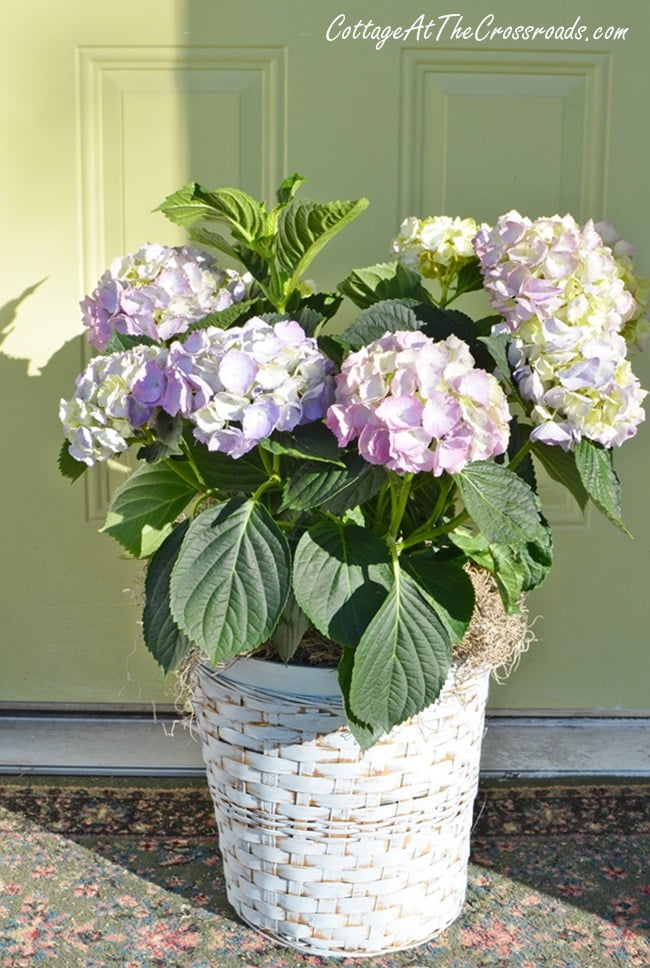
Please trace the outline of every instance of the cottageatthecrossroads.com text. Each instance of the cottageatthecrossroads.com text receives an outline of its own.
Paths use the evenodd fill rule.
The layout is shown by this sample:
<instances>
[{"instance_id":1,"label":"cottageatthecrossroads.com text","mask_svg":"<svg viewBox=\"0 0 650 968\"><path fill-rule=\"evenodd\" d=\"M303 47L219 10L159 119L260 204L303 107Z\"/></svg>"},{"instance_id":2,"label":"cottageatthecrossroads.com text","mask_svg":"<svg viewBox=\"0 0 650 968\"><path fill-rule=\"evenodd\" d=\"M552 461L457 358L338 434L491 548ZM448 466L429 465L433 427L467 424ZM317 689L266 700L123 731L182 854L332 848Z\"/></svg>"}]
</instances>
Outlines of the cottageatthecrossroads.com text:
<instances>
[{"instance_id":1,"label":"cottageatthecrossroads.com text","mask_svg":"<svg viewBox=\"0 0 650 968\"><path fill-rule=\"evenodd\" d=\"M473 41L479 43L494 41L538 42L543 40L595 42L627 39L629 27L624 26L587 26L579 15L572 24L562 25L500 24L493 13L486 14L479 22L471 23L460 13L449 13L441 15L434 19L421 14L409 25L394 26L390 25L383 26L371 20L349 21L345 13L339 13L331 22L325 32L326 40L330 42L353 40L373 41L377 50L381 50L388 41L407 41L439 43L447 41Z\"/></svg>"}]
</instances>

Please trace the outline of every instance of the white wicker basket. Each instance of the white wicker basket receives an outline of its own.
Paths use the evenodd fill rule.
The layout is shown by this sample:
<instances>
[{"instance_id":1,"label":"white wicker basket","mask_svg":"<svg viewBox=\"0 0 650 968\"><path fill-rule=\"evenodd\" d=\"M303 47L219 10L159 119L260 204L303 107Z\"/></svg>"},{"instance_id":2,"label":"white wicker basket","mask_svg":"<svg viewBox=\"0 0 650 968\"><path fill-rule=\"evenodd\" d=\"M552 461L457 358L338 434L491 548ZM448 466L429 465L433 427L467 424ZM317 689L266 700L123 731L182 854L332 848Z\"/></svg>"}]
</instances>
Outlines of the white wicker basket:
<instances>
[{"instance_id":1,"label":"white wicker basket","mask_svg":"<svg viewBox=\"0 0 650 968\"><path fill-rule=\"evenodd\" d=\"M401 725L363 755L345 724L335 671L283 666L252 659L238 659L222 670L200 665L195 676L194 705L218 827L229 901L243 920L275 940L308 953L323 956L368 956L419 945L447 927L459 915L465 896L473 802L476 792L489 670L468 672L454 665L438 701L425 712Z\"/></svg>"}]
</instances>

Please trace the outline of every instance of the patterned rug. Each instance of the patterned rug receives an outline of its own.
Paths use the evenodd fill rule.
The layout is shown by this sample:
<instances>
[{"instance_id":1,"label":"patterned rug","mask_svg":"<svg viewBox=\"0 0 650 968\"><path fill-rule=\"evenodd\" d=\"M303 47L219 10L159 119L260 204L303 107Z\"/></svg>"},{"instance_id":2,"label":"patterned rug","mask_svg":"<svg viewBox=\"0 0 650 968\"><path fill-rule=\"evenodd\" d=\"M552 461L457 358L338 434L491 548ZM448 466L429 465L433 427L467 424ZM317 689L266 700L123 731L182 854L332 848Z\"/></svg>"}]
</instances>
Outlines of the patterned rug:
<instances>
[{"instance_id":1,"label":"patterned rug","mask_svg":"<svg viewBox=\"0 0 650 968\"><path fill-rule=\"evenodd\" d=\"M603 968L650 965L650 785L483 787L478 795L467 901L462 915L449 930L418 949L364 961L319 959L278 947L239 922L226 901L211 805L204 782L190 780L20 779L0 777L0 967L23 968L45 965L55 968L166 968L183 965L192 968L303 968L366 963L371 968L465 968L499 966L510 968Z\"/></svg>"}]
</instances>

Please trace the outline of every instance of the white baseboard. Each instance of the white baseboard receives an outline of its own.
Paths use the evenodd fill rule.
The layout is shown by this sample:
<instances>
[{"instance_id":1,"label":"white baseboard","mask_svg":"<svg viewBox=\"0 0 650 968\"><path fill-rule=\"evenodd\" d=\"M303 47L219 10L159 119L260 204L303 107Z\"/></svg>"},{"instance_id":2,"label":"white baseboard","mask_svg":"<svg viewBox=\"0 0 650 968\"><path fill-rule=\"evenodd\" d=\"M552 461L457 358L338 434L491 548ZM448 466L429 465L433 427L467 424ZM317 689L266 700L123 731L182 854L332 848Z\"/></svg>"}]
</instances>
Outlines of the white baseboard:
<instances>
[{"instance_id":1,"label":"white baseboard","mask_svg":"<svg viewBox=\"0 0 650 968\"><path fill-rule=\"evenodd\" d=\"M32 713L0 716L0 773L47 775L202 775L203 767L198 743L185 727L171 718L121 715L101 716ZM617 776L650 777L650 718L490 716L487 721L480 771L484 777L508 777Z\"/></svg>"}]
</instances>

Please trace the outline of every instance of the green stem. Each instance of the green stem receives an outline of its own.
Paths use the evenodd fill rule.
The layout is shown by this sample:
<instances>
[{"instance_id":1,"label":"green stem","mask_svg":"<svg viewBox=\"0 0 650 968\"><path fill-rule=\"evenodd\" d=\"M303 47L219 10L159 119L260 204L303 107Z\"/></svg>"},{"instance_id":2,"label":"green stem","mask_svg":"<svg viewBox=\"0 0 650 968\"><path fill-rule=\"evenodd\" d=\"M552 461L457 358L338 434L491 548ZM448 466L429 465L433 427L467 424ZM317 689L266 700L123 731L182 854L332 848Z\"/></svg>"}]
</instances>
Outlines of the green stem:
<instances>
[{"instance_id":1,"label":"green stem","mask_svg":"<svg viewBox=\"0 0 650 968\"><path fill-rule=\"evenodd\" d=\"M409 537L398 543L398 549L400 552L408 548L420 543L433 541L436 538L454 531L456 527L468 520L470 516L467 511L461 511L455 518L444 524L425 533L422 528L416 533L411 534Z\"/></svg>"},{"instance_id":2,"label":"green stem","mask_svg":"<svg viewBox=\"0 0 650 968\"><path fill-rule=\"evenodd\" d=\"M508 465L508 470L514 470L525 458L532 449L533 443L529 438L521 447L510 461Z\"/></svg>"},{"instance_id":3,"label":"green stem","mask_svg":"<svg viewBox=\"0 0 650 968\"><path fill-rule=\"evenodd\" d=\"M403 476L398 486L395 478L390 478L391 488L391 518L389 528L389 533L396 540L405 511L414 475L411 472Z\"/></svg>"},{"instance_id":4,"label":"green stem","mask_svg":"<svg viewBox=\"0 0 650 968\"><path fill-rule=\"evenodd\" d=\"M281 488L282 482L280 478L274 475L260 485L251 496L252 501L258 501L265 492L273 488Z\"/></svg>"},{"instance_id":5,"label":"green stem","mask_svg":"<svg viewBox=\"0 0 650 968\"><path fill-rule=\"evenodd\" d=\"M206 492L211 490L204 479L194 459L191 449L187 444L186 441L181 438L180 444L183 452L195 476L197 481Z\"/></svg>"}]
</instances>

